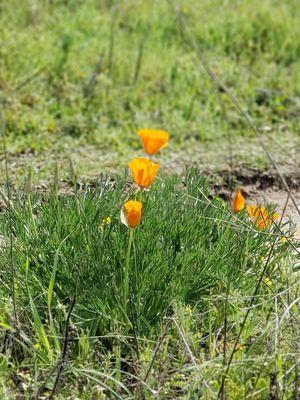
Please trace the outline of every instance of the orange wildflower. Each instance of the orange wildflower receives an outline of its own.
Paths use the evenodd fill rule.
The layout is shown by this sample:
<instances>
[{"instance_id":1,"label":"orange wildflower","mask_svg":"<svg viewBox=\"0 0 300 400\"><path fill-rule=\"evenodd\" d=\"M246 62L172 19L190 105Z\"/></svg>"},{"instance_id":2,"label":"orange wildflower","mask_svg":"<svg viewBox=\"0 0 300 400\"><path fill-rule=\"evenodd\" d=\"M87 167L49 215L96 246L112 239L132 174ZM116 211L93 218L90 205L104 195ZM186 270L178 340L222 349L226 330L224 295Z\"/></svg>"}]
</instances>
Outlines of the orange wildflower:
<instances>
[{"instance_id":1,"label":"orange wildflower","mask_svg":"<svg viewBox=\"0 0 300 400\"><path fill-rule=\"evenodd\" d=\"M142 129L138 131L138 132L143 144L145 152L149 154L150 155L156 154L159 150L167 145L169 140L169 135L170 134L165 131L161 130L149 129Z\"/></svg>"},{"instance_id":2,"label":"orange wildflower","mask_svg":"<svg viewBox=\"0 0 300 400\"><path fill-rule=\"evenodd\" d=\"M129 167L132 172L135 183L139 185L140 187L145 188L149 187L151 185L157 174L158 170L160 166L158 163L155 163L150 160L146 158L135 158L129 163Z\"/></svg>"},{"instance_id":3,"label":"orange wildflower","mask_svg":"<svg viewBox=\"0 0 300 400\"><path fill-rule=\"evenodd\" d=\"M136 228L140 223L142 215L142 202L139 201L129 200L124 205L121 216L121 219L124 224L132 228Z\"/></svg>"},{"instance_id":4,"label":"orange wildflower","mask_svg":"<svg viewBox=\"0 0 300 400\"><path fill-rule=\"evenodd\" d=\"M232 209L234 213L238 213L239 212L245 208L245 199L243 195L241 190L239 189L237 189L234 195L232 203Z\"/></svg>"},{"instance_id":5,"label":"orange wildflower","mask_svg":"<svg viewBox=\"0 0 300 400\"><path fill-rule=\"evenodd\" d=\"M248 207L247 205L247 210L250 217L255 223L259 229L264 229L270 226L272 222L277 220L279 217L279 213L275 212L271 215L266 208L261 206L249 205Z\"/></svg>"}]
</instances>

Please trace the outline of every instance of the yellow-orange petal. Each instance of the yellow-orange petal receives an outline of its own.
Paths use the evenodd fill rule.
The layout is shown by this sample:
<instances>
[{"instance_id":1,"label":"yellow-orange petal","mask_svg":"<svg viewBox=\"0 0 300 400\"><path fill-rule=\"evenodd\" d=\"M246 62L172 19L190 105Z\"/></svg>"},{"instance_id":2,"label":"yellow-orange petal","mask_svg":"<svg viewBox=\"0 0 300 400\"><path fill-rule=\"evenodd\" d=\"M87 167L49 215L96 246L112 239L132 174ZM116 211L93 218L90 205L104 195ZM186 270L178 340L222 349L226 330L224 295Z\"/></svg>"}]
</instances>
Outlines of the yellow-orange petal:
<instances>
[{"instance_id":1,"label":"yellow-orange petal","mask_svg":"<svg viewBox=\"0 0 300 400\"><path fill-rule=\"evenodd\" d=\"M232 205L232 209L234 213L237 213L241 211L245 208L245 199L240 189L238 189L235 193L233 198Z\"/></svg>"},{"instance_id":2,"label":"yellow-orange petal","mask_svg":"<svg viewBox=\"0 0 300 400\"><path fill-rule=\"evenodd\" d=\"M132 172L135 183L139 185L140 187L145 188L150 187L153 182L156 176L160 166L158 163L155 163L150 160L146 158L135 158L128 164L131 171Z\"/></svg>"},{"instance_id":3,"label":"yellow-orange petal","mask_svg":"<svg viewBox=\"0 0 300 400\"><path fill-rule=\"evenodd\" d=\"M258 207L254 205L248 205L247 207L247 211L250 217L254 217L257 209Z\"/></svg>"},{"instance_id":4,"label":"yellow-orange petal","mask_svg":"<svg viewBox=\"0 0 300 400\"><path fill-rule=\"evenodd\" d=\"M247 210L250 217L259 229L264 229L270 226L272 222L279 218L279 216L277 212L275 212L271 215L266 208L261 206L249 205L248 207L247 205Z\"/></svg>"},{"instance_id":5,"label":"yellow-orange petal","mask_svg":"<svg viewBox=\"0 0 300 400\"><path fill-rule=\"evenodd\" d=\"M170 136L168 132L162 130L148 129L142 129L138 131L138 135L139 135L142 141L145 152L149 154L149 155L153 155L157 153L160 149L164 147L168 144L169 138Z\"/></svg>"},{"instance_id":6,"label":"yellow-orange petal","mask_svg":"<svg viewBox=\"0 0 300 400\"><path fill-rule=\"evenodd\" d=\"M275 211L272 216L273 221L277 221L278 220L280 216L278 215L280 214Z\"/></svg>"},{"instance_id":7,"label":"yellow-orange petal","mask_svg":"<svg viewBox=\"0 0 300 400\"><path fill-rule=\"evenodd\" d=\"M124 204L123 209L123 215L122 222L126 224L128 226L132 228L135 228L140 224L142 215L142 202L133 200L129 200Z\"/></svg>"}]
</instances>

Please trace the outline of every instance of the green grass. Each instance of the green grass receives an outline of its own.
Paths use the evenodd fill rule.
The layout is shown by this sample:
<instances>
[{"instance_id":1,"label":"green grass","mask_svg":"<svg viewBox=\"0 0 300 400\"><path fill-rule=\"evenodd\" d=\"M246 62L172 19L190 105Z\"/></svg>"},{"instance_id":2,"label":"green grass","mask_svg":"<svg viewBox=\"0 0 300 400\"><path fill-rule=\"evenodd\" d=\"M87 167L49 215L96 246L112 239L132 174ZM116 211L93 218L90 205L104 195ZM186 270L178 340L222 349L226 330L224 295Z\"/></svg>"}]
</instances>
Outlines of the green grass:
<instances>
[{"instance_id":1,"label":"green grass","mask_svg":"<svg viewBox=\"0 0 300 400\"><path fill-rule=\"evenodd\" d=\"M0 367L0 388L2 398L13 398L18 380L25 386L25 398L32 398L40 387L45 393L52 388L63 345L68 311L75 292L77 301L71 313L68 354L59 389L61 399L73 395L81 399L100 398L189 398L215 399L222 374L240 329L246 311L275 239L275 245L264 275L274 282L269 286L262 281L240 338L225 388L228 398L239 399L249 394L255 399L269 399L270 378L274 373L279 381L281 398L291 398L296 380L296 361L299 356L297 337L299 326L299 310L296 303L298 273L295 266L297 257L292 255L287 242L283 243L276 229L257 231L244 214L235 217L221 199L208 200L209 190L207 182L194 170L189 170L183 182L177 177L159 179L151 190L143 195L144 211L142 223L134 232L134 244L130 260L130 297L124 300L124 277L129 231L120 221L120 209L131 190L126 176L113 180L101 178L96 189L80 192L73 196L57 196L56 191L44 195L20 193L14 202L11 215L7 209L0 217L0 231L4 238L9 238L12 226L12 254L8 241L1 249L0 341L2 348ZM154 349L167 321L169 326L146 383L142 384L150 364ZM12 293L13 277L18 325L15 320ZM113 219L109 225L101 222L109 215ZM223 354L224 340L226 349L225 360ZM223 323L226 314L226 331Z\"/></svg>"},{"instance_id":2,"label":"green grass","mask_svg":"<svg viewBox=\"0 0 300 400\"><path fill-rule=\"evenodd\" d=\"M88 145L97 150L97 169L102 166L104 153L117 168L113 154L117 154L122 167L125 163L122 155L139 146L136 132L139 127L164 128L172 133L172 151L184 150L187 146L194 149L193 157L204 147L214 153L231 135L233 142L240 137L252 137L251 132L224 94L216 92L213 85L199 64L189 41L181 31L173 9L167 1L123 1L109 2L93 0L84 1L22 2L13 0L1 3L0 22L0 84L7 130L9 151L15 154L32 151L37 155L53 154L63 157L78 148ZM202 50L205 58L220 77L240 99L257 124L273 128L277 140L282 143L285 137L297 138L300 88L300 46L299 9L297 0L281 2L274 0L258 1L254 0L225 2L220 0L206 1L185 1L174 5L183 15L192 35ZM260 163L256 155L247 154L241 158ZM111 164L105 163L106 170L111 169Z\"/></svg>"}]
</instances>

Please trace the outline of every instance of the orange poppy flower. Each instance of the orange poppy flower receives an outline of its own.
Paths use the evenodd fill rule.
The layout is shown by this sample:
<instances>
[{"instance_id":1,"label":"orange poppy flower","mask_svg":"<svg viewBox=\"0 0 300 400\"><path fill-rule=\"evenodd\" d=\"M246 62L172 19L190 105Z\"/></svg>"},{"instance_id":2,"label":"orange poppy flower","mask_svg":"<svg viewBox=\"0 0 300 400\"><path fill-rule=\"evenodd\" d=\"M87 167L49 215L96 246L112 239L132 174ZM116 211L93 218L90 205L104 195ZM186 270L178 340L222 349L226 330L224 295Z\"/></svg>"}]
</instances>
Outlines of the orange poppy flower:
<instances>
[{"instance_id":1,"label":"orange poppy flower","mask_svg":"<svg viewBox=\"0 0 300 400\"><path fill-rule=\"evenodd\" d=\"M162 130L148 129L142 129L138 131L138 132L143 144L145 152L149 154L150 155L156 154L159 150L167 145L169 140L169 133L166 132Z\"/></svg>"},{"instance_id":2,"label":"orange poppy flower","mask_svg":"<svg viewBox=\"0 0 300 400\"><path fill-rule=\"evenodd\" d=\"M150 160L146 158L134 158L129 164L129 168L131 169L135 183L139 185L140 187L145 188L149 187L151 185L157 174L158 170L160 166L158 163L155 163Z\"/></svg>"},{"instance_id":3,"label":"orange poppy flower","mask_svg":"<svg viewBox=\"0 0 300 400\"><path fill-rule=\"evenodd\" d=\"M248 205L247 208L248 213L251 219L255 222L256 226L260 229L264 229L270 226L272 222L277 220L279 217L279 213L275 212L271 215L265 207L263 207L252 205Z\"/></svg>"},{"instance_id":4,"label":"orange poppy flower","mask_svg":"<svg viewBox=\"0 0 300 400\"><path fill-rule=\"evenodd\" d=\"M239 189L237 189L234 195L232 203L232 209L234 213L238 213L239 212L245 208L245 199L243 195L241 190Z\"/></svg>"},{"instance_id":5,"label":"orange poppy flower","mask_svg":"<svg viewBox=\"0 0 300 400\"><path fill-rule=\"evenodd\" d=\"M121 215L121 219L124 224L132 228L136 228L140 223L142 215L142 202L138 201L130 200L124 204L123 209Z\"/></svg>"}]
</instances>

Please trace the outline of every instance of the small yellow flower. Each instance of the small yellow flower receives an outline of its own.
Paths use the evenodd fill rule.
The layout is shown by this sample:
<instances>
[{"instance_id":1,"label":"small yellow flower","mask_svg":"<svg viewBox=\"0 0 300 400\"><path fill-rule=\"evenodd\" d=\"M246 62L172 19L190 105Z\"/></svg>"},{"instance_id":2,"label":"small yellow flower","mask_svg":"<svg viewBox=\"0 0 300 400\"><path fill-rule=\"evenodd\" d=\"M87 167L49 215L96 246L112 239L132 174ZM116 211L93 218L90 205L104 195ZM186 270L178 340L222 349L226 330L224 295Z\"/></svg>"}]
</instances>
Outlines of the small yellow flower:
<instances>
[{"instance_id":1,"label":"small yellow flower","mask_svg":"<svg viewBox=\"0 0 300 400\"><path fill-rule=\"evenodd\" d=\"M111 217L107 217L103 219L102 223L105 225L107 225L111 223L112 221Z\"/></svg>"},{"instance_id":2,"label":"small yellow flower","mask_svg":"<svg viewBox=\"0 0 300 400\"><path fill-rule=\"evenodd\" d=\"M283 244L287 242L287 238L284 236L283 235L280 239L280 242Z\"/></svg>"},{"instance_id":3,"label":"small yellow flower","mask_svg":"<svg viewBox=\"0 0 300 400\"><path fill-rule=\"evenodd\" d=\"M37 351L41 349L41 345L39 343L35 343L34 346L35 350L37 350Z\"/></svg>"},{"instance_id":4,"label":"small yellow flower","mask_svg":"<svg viewBox=\"0 0 300 400\"><path fill-rule=\"evenodd\" d=\"M264 283L269 287L271 287L273 283L271 279L267 277L264 279Z\"/></svg>"},{"instance_id":5,"label":"small yellow flower","mask_svg":"<svg viewBox=\"0 0 300 400\"><path fill-rule=\"evenodd\" d=\"M185 312L189 315L192 315L192 307L190 306L186 306L185 308Z\"/></svg>"},{"instance_id":6,"label":"small yellow flower","mask_svg":"<svg viewBox=\"0 0 300 400\"><path fill-rule=\"evenodd\" d=\"M100 229L102 233L103 233L105 225L109 225L112 221L111 217L107 217L103 219L101 224L99 226Z\"/></svg>"}]
</instances>

